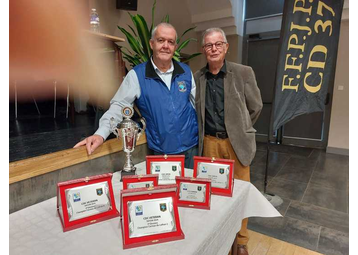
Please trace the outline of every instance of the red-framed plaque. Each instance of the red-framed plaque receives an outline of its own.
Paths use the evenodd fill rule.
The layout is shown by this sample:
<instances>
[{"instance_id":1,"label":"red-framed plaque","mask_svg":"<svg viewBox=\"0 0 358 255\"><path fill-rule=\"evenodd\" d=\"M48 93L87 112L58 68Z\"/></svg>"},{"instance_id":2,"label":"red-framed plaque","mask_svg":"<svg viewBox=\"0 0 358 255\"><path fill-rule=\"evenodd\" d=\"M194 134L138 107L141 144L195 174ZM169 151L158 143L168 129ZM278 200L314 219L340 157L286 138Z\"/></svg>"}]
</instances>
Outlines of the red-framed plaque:
<instances>
[{"instance_id":1,"label":"red-framed plaque","mask_svg":"<svg viewBox=\"0 0 358 255\"><path fill-rule=\"evenodd\" d=\"M150 188L156 186L158 186L158 174L153 174L149 175L131 175L123 176L122 178L123 186L123 190L127 189L142 188Z\"/></svg>"},{"instance_id":2,"label":"red-framed plaque","mask_svg":"<svg viewBox=\"0 0 358 255\"><path fill-rule=\"evenodd\" d=\"M112 179L112 173L99 175L63 182L57 184L57 209L63 228L64 232L95 223L119 216L119 213L116 208L111 179Z\"/></svg>"},{"instance_id":3,"label":"red-framed plaque","mask_svg":"<svg viewBox=\"0 0 358 255\"><path fill-rule=\"evenodd\" d=\"M206 178L211 179L211 188L212 194L220 195L225 196L232 196L234 181L234 160L224 159L220 159L205 157L194 156L194 177L199 178Z\"/></svg>"},{"instance_id":4,"label":"red-framed plaque","mask_svg":"<svg viewBox=\"0 0 358 255\"><path fill-rule=\"evenodd\" d=\"M123 190L121 194L121 223L123 247L125 249L171 241L182 239L184 239L184 234L181 229L176 195L177 191L177 184L172 185L164 185L151 188L143 188Z\"/></svg>"},{"instance_id":5,"label":"red-framed plaque","mask_svg":"<svg viewBox=\"0 0 358 255\"><path fill-rule=\"evenodd\" d=\"M197 208L210 210L211 194L211 179L184 177L176 177L176 182L178 186L177 198L178 202L178 206L185 207Z\"/></svg>"},{"instance_id":6,"label":"red-framed plaque","mask_svg":"<svg viewBox=\"0 0 358 255\"><path fill-rule=\"evenodd\" d=\"M163 185L176 184L175 177L178 176L184 176L184 167L185 155L152 155L150 156L146 156L146 170L147 174L158 174L159 176L158 184Z\"/></svg>"}]
</instances>

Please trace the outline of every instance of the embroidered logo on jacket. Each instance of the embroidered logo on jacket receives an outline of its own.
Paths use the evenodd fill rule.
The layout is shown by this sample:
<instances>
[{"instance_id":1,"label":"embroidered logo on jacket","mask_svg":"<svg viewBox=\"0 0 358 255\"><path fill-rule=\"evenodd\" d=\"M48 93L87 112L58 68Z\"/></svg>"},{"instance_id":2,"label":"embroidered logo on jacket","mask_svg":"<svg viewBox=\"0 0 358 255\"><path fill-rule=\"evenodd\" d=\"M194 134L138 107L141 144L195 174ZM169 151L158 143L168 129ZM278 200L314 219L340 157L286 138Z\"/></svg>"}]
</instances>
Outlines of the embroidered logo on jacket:
<instances>
[{"instance_id":1,"label":"embroidered logo on jacket","mask_svg":"<svg viewBox=\"0 0 358 255\"><path fill-rule=\"evenodd\" d=\"M178 81L177 84L178 82L178 87L180 92L185 92L187 90L185 81Z\"/></svg>"}]
</instances>

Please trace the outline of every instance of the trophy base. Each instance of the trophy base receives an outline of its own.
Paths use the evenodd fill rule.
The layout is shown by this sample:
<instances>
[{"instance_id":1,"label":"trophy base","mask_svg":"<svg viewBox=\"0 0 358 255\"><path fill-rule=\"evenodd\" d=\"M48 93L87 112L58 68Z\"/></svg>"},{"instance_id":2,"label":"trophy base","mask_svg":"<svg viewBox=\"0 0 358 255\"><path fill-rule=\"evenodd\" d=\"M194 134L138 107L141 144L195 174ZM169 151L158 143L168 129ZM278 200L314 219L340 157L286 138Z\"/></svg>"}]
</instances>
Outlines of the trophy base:
<instances>
[{"instance_id":1,"label":"trophy base","mask_svg":"<svg viewBox=\"0 0 358 255\"><path fill-rule=\"evenodd\" d=\"M121 180L122 182L122 177L125 176L135 175L136 168L132 169L134 170L128 171L122 170L121 173Z\"/></svg>"}]
</instances>

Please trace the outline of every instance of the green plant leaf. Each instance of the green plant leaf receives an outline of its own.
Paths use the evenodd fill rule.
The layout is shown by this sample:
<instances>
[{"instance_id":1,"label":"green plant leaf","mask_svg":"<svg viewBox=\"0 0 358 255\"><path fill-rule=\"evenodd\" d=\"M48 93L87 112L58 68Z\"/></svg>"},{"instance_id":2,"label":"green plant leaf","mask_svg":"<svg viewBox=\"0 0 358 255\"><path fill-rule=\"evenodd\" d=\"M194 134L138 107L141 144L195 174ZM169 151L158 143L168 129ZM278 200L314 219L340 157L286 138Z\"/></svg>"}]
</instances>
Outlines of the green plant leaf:
<instances>
[{"instance_id":1,"label":"green plant leaf","mask_svg":"<svg viewBox=\"0 0 358 255\"><path fill-rule=\"evenodd\" d=\"M177 56L172 56L174 57L172 58L178 62L180 62L180 60Z\"/></svg>"},{"instance_id":2,"label":"green plant leaf","mask_svg":"<svg viewBox=\"0 0 358 255\"><path fill-rule=\"evenodd\" d=\"M195 53L191 55L186 59L185 58L185 62L184 60L183 63L187 63L189 61L193 58L198 56L202 54L203 53Z\"/></svg>"},{"instance_id":3,"label":"green plant leaf","mask_svg":"<svg viewBox=\"0 0 358 255\"><path fill-rule=\"evenodd\" d=\"M164 17L163 18L161 22L164 23L169 23L169 15L168 14Z\"/></svg>"},{"instance_id":4,"label":"green plant leaf","mask_svg":"<svg viewBox=\"0 0 358 255\"><path fill-rule=\"evenodd\" d=\"M149 32L147 24L145 20L141 15L138 14L133 17L138 33L139 37L140 37L141 43L143 47L143 52L147 59L149 59L152 54L152 53L149 42L150 38Z\"/></svg>"},{"instance_id":5,"label":"green plant leaf","mask_svg":"<svg viewBox=\"0 0 358 255\"><path fill-rule=\"evenodd\" d=\"M135 52L139 54L143 54L143 53L140 46L135 38L128 32L123 28L118 26L118 27L121 31L125 35L127 39L129 44L133 50Z\"/></svg>"},{"instance_id":6,"label":"green plant leaf","mask_svg":"<svg viewBox=\"0 0 358 255\"><path fill-rule=\"evenodd\" d=\"M152 20L151 27L149 33L150 31L150 36L152 34L152 30L154 26L154 16L156 4L156 0L154 0L153 6L152 9Z\"/></svg>"},{"instance_id":7,"label":"green plant leaf","mask_svg":"<svg viewBox=\"0 0 358 255\"><path fill-rule=\"evenodd\" d=\"M138 37L136 33L133 28L129 25L128 26L132 31L135 36Z\"/></svg>"},{"instance_id":8,"label":"green plant leaf","mask_svg":"<svg viewBox=\"0 0 358 255\"><path fill-rule=\"evenodd\" d=\"M185 31L184 32L177 40L177 44L179 44L180 41L183 36L188 32L196 28L196 26L194 27L192 27L188 29Z\"/></svg>"},{"instance_id":9,"label":"green plant leaf","mask_svg":"<svg viewBox=\"0 0 358 255\"><path fill-rule=\"evenodd\" d=\"M177 51L180 52L183 48L187 46L187 44L191 41L198 41L194 38L190 38L186 40L178 46Z\"/></svg>"}]
</instances>

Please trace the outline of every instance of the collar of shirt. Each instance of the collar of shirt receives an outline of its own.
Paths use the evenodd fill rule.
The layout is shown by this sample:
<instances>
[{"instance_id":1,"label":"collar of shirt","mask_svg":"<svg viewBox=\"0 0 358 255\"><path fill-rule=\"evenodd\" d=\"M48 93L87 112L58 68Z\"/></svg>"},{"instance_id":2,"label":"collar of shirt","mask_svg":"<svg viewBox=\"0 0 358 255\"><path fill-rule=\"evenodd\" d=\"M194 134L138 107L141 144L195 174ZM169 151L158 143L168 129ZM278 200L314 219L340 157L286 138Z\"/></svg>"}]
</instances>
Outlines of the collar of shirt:
<instances>
[{"instance_id":1,"label":"collar of shirt","mask_svg":"<svg viewBox=\"0 0 358 255\"><path fill-rule=\"evenodd\" d=\"M171 62L171 67L165 72L160 71L160 70L155 64L153 60L153 57L151 57L151 62L154 68L154 69L158 75L168 74L173 72L174 70L173 62Z\"/></svg>"},{"instance_id":2,"label":"collar of shirt","mask_svg":"<svg viewBox=\"0 0 358 255\"><path fill-rule=\"evenodd\" d=\"M210 72L209 69L209 65L207 64L205 69L205 73L207 76L209 78L218 76L221 73L226 74L227 72L226 64L226 60L224 60L224 63L220 70L218 74L215 75Z\"/></svg>"},{"instance_id":3,"label":"collar of shirt","mask_svg":"<svg viewBox=\"0 0 358 255\"><path fill-rule=\"evenodd\" d=\"M169 91L171 87L171 81L174 69L174 66L172 61L171 63L171 67L165 72L160 71L156 65L155 65L153 60L151 56L151 62L155 71L157 74L166 85Z\"/></svg>"}]
</instances>

